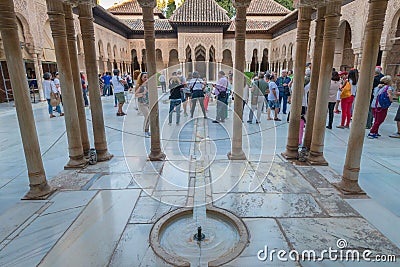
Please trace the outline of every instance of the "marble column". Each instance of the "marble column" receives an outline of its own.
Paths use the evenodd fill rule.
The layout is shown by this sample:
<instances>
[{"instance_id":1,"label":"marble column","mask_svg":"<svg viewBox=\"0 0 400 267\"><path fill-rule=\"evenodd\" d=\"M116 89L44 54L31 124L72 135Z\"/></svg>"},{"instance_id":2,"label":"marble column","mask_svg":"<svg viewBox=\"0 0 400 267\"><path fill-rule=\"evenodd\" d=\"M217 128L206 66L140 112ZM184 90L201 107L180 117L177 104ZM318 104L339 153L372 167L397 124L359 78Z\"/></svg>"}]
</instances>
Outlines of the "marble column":
<instances>
[{"instance_id":1,"label":"marble column","mask_svg":"<svg viewBox=\"0 0 400 267\"><path fill-rule=\"evenodd\" d=\"M47 0L47 7L52 33L55 49L58 68L60 75L61 88L63 88L63 100L64 104L63 106L65 113L65 121L67 133L69 149L69 154L70 160L65 167L66 169L73 168L81 168L87 165L87 160L84 159L83 150L76 104L75 92L71 90L70 85L73 84L73 80L69 55L64 12L62 0Z\"/></svg>"},{"instance_id":2,"label":"marble column","mask_svg":"<svg viewBox=\"0 0 400 267\"><path fill-rule=\"evenodd\" d=\"M96 46L94 33L93 16L92 9L93 5L93 1L89 0L81 0L78 5L79 13L79 18L82 35L84 52L85 54L85 64L90 93L89 94L91 112L95 147L97 154L97 161L101 162L110 160L114 156L108 152L108 150L105 129L102 104L99 88L98 71L96 55Z\"/></svg>"},{"instance_id":3,"label":"marble column","mask_svg":"<svg viewBox=\"0 0 400 267\"><path fill-rule=\"evenodd\" d=\"M144 36L146 49L146 53L148 73L149 78L148 82L149 94L150 116L151 140L151 152L148 158L152 161L161 161L165 159L165 154L162 152L161 147L160 135L159 118L158 93L157 88L156 69L156 57L155 44L154 15L153 11L156 6L156 0L138 0L139 3L143 10Z\"/></svg>"},{"instance_id":4,"label":"marble column","mask_svg":"<svg viewBox=\"0 0 400 267\"><path fill-rule=\"evenodd\" d=\"M371 90L373 83L372 77L373 77L379 49L379 45L384 23L388 0L370 0L368 18L365 32L363 50L364 55L362 59L360 73L359 82L352 123L348 144L345 163L343 171L342 181L337 186L344 194L362 194L363 192L358 183L360 168L360 163L363 149L363 145L365 138L365 130L369 107Z\"/></svg>"},{"instance_id":5,"label":"marble column","mask_svg":"<svg viewBox=\"0 0 400 267\"><path fill-rule=\"evenodd\" d=\"M31 54L33 55L34 67L36 76L37 86L38 84L39 95L40 101L46 101L45 96L44 98L44 93L42 83L42 78L39 65L40 65L38 58L36 53Z\"/></svg>"},{"instance_id":6,"label":"marble column","mask_svg":"<svg viewBox=\"0 0 400 267\"><path fill-rule=\"evenodd\" d=\"M250 72L251 64L250 62L246 62L246 72Z\"/></svg>"},{"instance_id":7,"label":"marble column","mask_svg":"<svg viewBox=\"0 0 400 267\"><path fill-rule=\"evenodd\" d=\"M381 65L382 69L382 73L386 73L387 69L387 59L388 55L391 50L391 48L389 49L385 48L384 50L383 48L382 56Z\"/></svg>"},{"instance_id":8,"label":"marble column","mask_svg":"<svg viewBox=\"0 0 400 267\"><path fill-rule=\"evenodd\" d=\"M353 67L356 69L358 69L359 68L358 63L359 53L355 53L355 55Z\"/></svg>"},{"instance_id":9,"label":"marble column","mask_svg":"<svg viewBox=\"0 0 400 267\"><path fill-rule=\"evenodd\" d=\"M304 147L309 150L311 146L313 128L314 124L315 107L316 103L318 86L319 80L319 75L321 62L323 39L325 16L326 8L323 6L318 8L317 14L315 35L314 42L314 50L312 62L311 77L311 81L309 94L307 116L307 120L305 133L304 140Z\"/></svg>"},{"instance_id":10,"label":"marble column","mask_svg":"<svg viewBox=\"0 0 400 267\"><path fill-rule=\"evenodd\" d=\"M30 190L26 194L22 199L43 199L48 197L54 190L48 185L42 160L41 154L31 102L29 95L29 90L28 85L25 79L21 79L20 74L25 73L25 69L19 42L17 20L14 8L13 0L4 0L0 2L0 29L8 68L15 101L15 104L20 131L28 172Z\"/></svg>"},{"instance_id":11,"label":"marble column","mask_svg":"<svg viewBox=\"0 0 400 267\"><path fill-rule=\"evenodd\" d=\"M85 156L88 156L90 148L90 144L88 136L88 131L87 126L85 109L82 91L81 79L79 69L76 42L74 22L72 10L72 5L68 3L64 3L64 8L66 28L69 54L73 79L73 84L75 95L79 121L80 130L83 150Z\"/></svg>"},{"instance_id":12,"label":"marble column","mask_svg":"<svg viewBox=\"0 0 400 267\"><path fill-rule=\"evenodd\" d=\"M249 7L251 0L233 0L233 4L236 9L235 26L236 27L235 34L235 72L233 78L235 97L239 101L234 101L233 133L232 142L232 150L228 154L228 158L231 160L245 160L246 156L243 151L243 140L242 129L243 125L242 121L243 113L243 102L240 100L243 99L243 81L244 77L243 74L245 67L245 57L246 27L247 17L246 19L247 8Z\"/></svg>"},{"instance_id":13,"label":"marble column","mask_svg":"<svg viewBox=\"0 0 400 267\"><path fill-rule=\"evenodd\" d=\"M310 153L308 158L308 162L313 165L328 165L328 164L323 155L327 113L329 92L331 81L334 56L335 51L331 48L335 46L340 18L341 2L336 0L328 3L326 7L326 11L324 33L320 71L316 106Z\"/></svg>"},{"instance_id":14,"label":"marble column","mask_svg":"<svg viewBox=\"0 0 400 267\"><path fill-rule=\"evenodd\" d=\"M296 63L294 66L294 77L293 84L292 103L290 113L290 121L288 133L288 139L286 149L287 150L281 154L287 159L298 159L299 133L300 123L302 104L302 100L304 93L305 65L306 65L307 53L311 20L312 8L308 6L300 6L299 10L297 26L296 51Z\"/></svg>"}]
</instances>

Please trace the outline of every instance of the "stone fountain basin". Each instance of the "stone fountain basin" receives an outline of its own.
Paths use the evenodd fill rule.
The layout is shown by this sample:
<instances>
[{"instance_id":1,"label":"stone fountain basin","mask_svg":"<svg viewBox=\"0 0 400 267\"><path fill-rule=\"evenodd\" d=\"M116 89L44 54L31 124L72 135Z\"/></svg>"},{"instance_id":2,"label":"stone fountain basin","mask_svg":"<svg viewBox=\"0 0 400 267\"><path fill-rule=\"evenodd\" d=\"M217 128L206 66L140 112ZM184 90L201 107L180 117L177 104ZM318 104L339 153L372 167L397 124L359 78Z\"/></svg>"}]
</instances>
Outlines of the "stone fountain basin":
<instances>
[{"instance_id":1,"label":"stone fountain basin","mask_svg":"<svg viewBox=\"0 0 400 267\"><path fill-rule=\"evenodd\" d=\"M190 266L194 262L208 262L208 266L220 266L233 260L241 254L249 242L249 236L247 228L242 220L231 213L223 209L207 206L206 219L203 225L198 225L193 218L193 209L189 208L178 209L160 218L154 225L150 234L150 241L152 248L156 254L166 262L175 266ZM199 242L194 239L198 226L201 226L206 237L204 241Z\"/></svg>"}]
</instances>

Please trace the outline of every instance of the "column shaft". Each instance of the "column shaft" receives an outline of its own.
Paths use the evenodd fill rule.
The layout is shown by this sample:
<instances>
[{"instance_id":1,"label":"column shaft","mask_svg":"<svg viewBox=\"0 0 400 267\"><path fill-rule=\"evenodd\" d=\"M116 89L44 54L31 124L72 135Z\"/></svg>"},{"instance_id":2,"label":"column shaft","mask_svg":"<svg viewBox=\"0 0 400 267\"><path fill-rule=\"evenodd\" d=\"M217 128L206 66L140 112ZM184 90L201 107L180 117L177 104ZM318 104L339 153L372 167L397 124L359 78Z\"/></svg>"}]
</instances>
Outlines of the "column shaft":
<instances>
[{"instance_id":1,"label":"column shaft","mask_svg":"<svg viewBox=\"0 0 400 267\"><path fill-rule=\"evenodd\" d=\"M67 41L65 20L63 7L63 3L59 0L47 0L47 6L50 23L55 49L57 62L60 75L61 86L63 88L63 98L65 114L65 120L68 140L70 160L64 168L79 168L84 167L87 163L83 156L83 151L80 131L77 111L75 94L69 85L73 84L71 66L69 58L68 45Z\"/></svg>"},{"instance_id":2,"label":"column shaft","mask_svg":"<svg viewBox=\"0 0 400 267\"><path fill-rule=\"evenodd\" d=\"M340 18L341 2L339 1L335 1L327 4L326 11L323 43L321 65L319 77L318 91L314 121L314 126L313 130L310 154L308 160L311 164L318 165L326 165L328 164L323 156L324 141L326 126L327 109L328 107L329 90L331 82L333 63L335 50L331 48L335 46Z\"/></svg>"},{"instance_id":3,"label":"column shaft","mask_svg":"<svg viewBox=\"0 0 400 267\"><path fill-rule=\"evenodd\" d=\"M372 79L378 55L380 39L382 32L388 0L370 0L369 5L368 21L367 22L364 41L362 62L361 63L360 76L357 94L353 116L352 127L351 127L342 180L337 186L344 192L352 194L363 193L358 183L360 168L360 164L365 134L365 130L367 118L370 99L370 89L373 83Z\"/></svg>"},{"instance_id":4,"label":"column shaft","mask_svg":"<svg viewBox=\"0 0 400 267\"><path fill-rule=\"evenodd\" d=\"M149 94L150 116L151 140L151 152L148 158L152 161L160 161L165 159L165 154L161 150L160 136L159 117L158 94L157 88L156 69L155 35L154 24L154 15L153 10L156 5L156 1L150 1L151 3L142 4L146 1L139 1L143 10L144 35L146 50L146 54L148 74L149 78L148 83Z\"/></svg>"},{"instance_id":5,"label":"column shaft","mask_svg":"<svg viewBox=\"0 0 400 267\"><path fill-rule=\"evenodd\" d=\"M319 75L321 63L322 49L325 18L324 18L326 11L326 7L319 7L317 12L316 29L314 43L314 52L312 62L311 77L311 81L308 101L307 120L304 141L304 147L308 149L311 147L312 135L314 124L315 109L319 79Z\"/></svg>"},{"instance_id":6,"label":"column shaft","mask_svg":"<svg viewBox=\"0 0 400 267\"><path fill-rule=\"evenodd\" d=\"M235 93L234 109L233 126L232 149L228 154L228 158L231 160L243 160L247 158L243 151L242 144L242 130L243 104L241 100L243 99L243 90L244 78L243 74L245 67L245 52L246 30L246 24L247 20L246 18L247 8L251 1L234 1L234 5L236 6L236 12L235 25L236 29L235 34L235 70L233 78L234 80L234 86L233 86Z\"/></svg>"},{"instance_id":7,"label":"column shaft","mask_svg":"<svg viewBox=\"0 0 400 267\"><path fill-rule=\"evenodd\" d=\"M46 101L46 99L44 97L44 93L42 83L42 78L39 65L40 64L38 59L37 54L33 54L34 67L36 76L37 86L38 84L39 95L40 101Z\"/></svg>"},{"instance_id":8,"label":"column shaft","mask_svg":"<svg viewBox=\"0 0 400 267\"><path fill-rule=\"evenodd\" d=\"M97 161L101 162L109 160L114 156L108 152L106 136L104 122L101 98L99 88L98 71L96 55L96 46L95 41L93 19L92 6L92 2L82 2L78 4L79 12L79 19L81 28L85 58L85 64L89 88L90 107L91 109L93 130L95 147L97 154Z\"/></svg>"},{"instance_id":9,"label":"column shaft","mask_svg":"<svg viewBox=\"0 0 400 267\"><path fill-rule=\"evenodd\" d=\"M66 27L67 38L68 46L68 50L71 64L71 68L73 79L73 84L75 95L81 136L83 150L86 157L89 152L90 148L90 144L88 134L86 119L85 109L82 91L82 87L80 75L79 70L77 50L76 44L75 29L71 4L64 3L64 7Z\"/></svg>"},{"instance_id":10,"label":"column shaft","mask_svg":"<svg viewBox=\"0 0 400 267\"><path fill-rule=\"evenodd\" d=\"M47 183L41 155L32 107L30 101L28 84L25 79L21 79L20 74L25 72L24 64L20 47L18 33L17 20L14 9L13 0L5 0L0 2L0 29L3 41L3 44L13 92L20 131L28 172L30 187L29 192L25 195L24 199L35 199L44 198L54 191Z\"/></svg>"},{"instance_id":11,"label":"column shaft","mask_svg":"<svg viewBox=\"0 0 400 267\"><path fill-rule=\"evenodd\" d=\"M387 58L390 50L383 50L382 55L381 65L382 69L382 73L386 73L387 69Z\"/></svg>"},{"instance_id":12,"label":"column shaft","mask_svg":"<svg viewBox=\"0 0 400 267\"><path fill-rule=\"evenodd\" d=\"M287 159L297 159L298 155L299 135L300 122L302 105L302 100L304 93L305 66L306 64L308 44L312 10L312 7L300 7L299 12L297 26L296 51L296 61L294 67L294 74L293 89L290 121L288 133L288 139L286 149L287 150L281 154Z\"/></svg>"}]
</instances>

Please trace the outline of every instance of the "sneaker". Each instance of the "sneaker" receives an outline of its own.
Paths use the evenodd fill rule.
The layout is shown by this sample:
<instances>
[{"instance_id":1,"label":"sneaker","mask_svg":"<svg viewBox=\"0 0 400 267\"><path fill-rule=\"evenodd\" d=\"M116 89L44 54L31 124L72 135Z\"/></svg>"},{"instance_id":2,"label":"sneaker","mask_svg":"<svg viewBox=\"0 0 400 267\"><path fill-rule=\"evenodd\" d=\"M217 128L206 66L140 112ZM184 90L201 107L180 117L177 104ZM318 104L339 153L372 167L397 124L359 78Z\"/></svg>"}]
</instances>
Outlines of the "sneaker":
<instances>
[{"instance_id":1,"label":"sneaker","mask_svg":"<svg viewBox=\"0 0 400 267\"><path fill-rule=\"evenodd\" d=\"M340 114L342 112L338 110L333 112L336 114Z\"/></svg>"},{"instance_id":2,"label":"sneaker","mask_svg":"<svg viewBox=\"0 0 400 267\"><path fill-rule=\"evenodd\" d=\"M381 136L378 132L377 135L376 133L377 137L381 137Z\"/></svg>"},{"instance_id":3,"label":"sneaker","mask_svg":"<svg viewBox=\"0 0 400 267\"><path fill-rule=\"evenodd\" d=\"M326 129L332 129L332 127L330 126L326 126Z\"/></svg>"},{"instance_id":4,"label":"sneaker","mask_svg":"<svg viewBox=\"0 0 400 267\"><path fill-rule=\"evenodd\" d=\"M396 133L389 135L389 137L394 138L400 138L400 133Z\"/></svg>"},{"instance_id":5,"label":"sneaker","mask_svg":"<svg viewBox=\"0 0 400 267\"><path fill-rule=\"evenodd\" d=\"M248 120L247 123L252 124L252 121Z\"/></svg>"},{"instance_id":6,"label":"sneaker","mask_svg":"<svg viewBox=\"0 0 400 267\"><path fill-rule=\"evenodd\" d=\"M64 115L64 113L60 113L60 117L63 117Z\"/></svg>"},{"instance_id":7,"label":"sneaker","mask_svg":"<svg viewBox=\"0 0 400 267\"><path fill-rule=\"evenodd\" d=\"M277 118L275 118L274 121L281 121L281 119Z\"/></svg>"},{"instance_id":8,"label":"sneaker","mask_svg":"<svg viewBox=\"0 0 400 267\"><path fill-rule=\"evenodd\" d=\"M377 134L369 133L367 137L369 139L377 139L378 138Z\"/></svg>"},{"instance_id":9,"label":"sneaker","mask_svg":"<svg viewBox=\"0 0 400 267\"><path fill-rule=\"evenodd\" d=\"M145 137L147 138L151 137L151 133L149 132L145 132Z\"/></svg>"},{"instance_id":10,"label":"sneaker","mask_svg":"<svg viewBox=\"0 0 400 267\"><path fill-rule=\"evenodd\" d=\"M50 118L52 118L57 117L55 115L51 114L50 113Z\"/></svg>"},{"instance_id":11,"label":"sneaker","mask_svg":"<svg viewBox=\"0 0 400 267\"><path fill-rule=\"evenodd\" d=\"M336 127L336 128L343 129L345 128L345 126L339 125L337 126Z\"/></svg>"},{"instance_id":12,"label":"sneaker","mask_svg":"<svg viewBox=\"0 0 400 267\"><path fill-rule=\"evenodd\" d=\"M344 126L344 128L349 129L350 128L349 125L345 125L347 126Z\"/></svg>"}]
</instances>

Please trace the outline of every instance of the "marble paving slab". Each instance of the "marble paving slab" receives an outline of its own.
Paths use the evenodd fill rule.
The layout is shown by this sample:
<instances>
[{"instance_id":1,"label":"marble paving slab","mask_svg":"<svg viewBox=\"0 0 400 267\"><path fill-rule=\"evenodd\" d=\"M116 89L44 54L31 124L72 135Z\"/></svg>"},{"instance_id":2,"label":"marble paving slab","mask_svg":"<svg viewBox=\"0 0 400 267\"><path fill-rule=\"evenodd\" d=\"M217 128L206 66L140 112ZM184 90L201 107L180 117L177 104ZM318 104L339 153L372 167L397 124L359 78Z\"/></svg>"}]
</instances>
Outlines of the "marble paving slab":
<instances>
[{"instance_id":1,"label":"marble paving slab","mask_svg":"<svg viewBox=\"0 0 400 267\"><path fill-rule=\"evenodd\" d=\"M169 205L164 203L158 199L147 196L141 196L138 201L132 213L129 223L131 224L135 223L144 224L154 223L160 218L166 214L178 208L172 205Z\"/></svg>"},{"instance_id":2,"label":"marble paving slab","mask_svg":"<svg viewBox=\"0 0 400 267\"><path fill-rule=\"evenodd\" d=\"M86 208L73 224L42 261L40 266L62 266L66 261L71 266L103 266L107 265L110 259L124 229L135 204L140 194L140 190L131 189L129 190L121 190L101 191Z\"/></svg>"},{"instance_id":3,"label":"marble paving slab","mask_svg":"<svg viewBox=\"0 0 400 267\"><path fill-rule=\"evenodd\" d=\"M59 191L51 198L49 202L50 206L41 214L44 215L61 211L73 208L85 206L92 200L95 195L96 195L97 191Z\"/></svg>"},{"instance_id":4,"label":"marble paving slab","mask_svg":"<svg viewBox=\"0 0 400 267\"><path fill-rule=\"evenodd\" d=\"M91 173L82 173L78 171L74 171L70 170L72 171L64 171L49 181L49 185L60 190L80 190L97 174Z\"/></svg>"},{"instance_id":5,"label":"marble paving slab","mask_svg":"<svg viewBox=\"0 0 400 267\"><path fill-rule=\"evenodd\" d=\"M326 179L325 180L324 176L313 167L296 167L296 168L302 175L313 187L318 188L333 188L332 184Z\"/></svg>"},{"instance_id":6,"label":"marble paving slab","mask_svg":"<svg viewBox=\"0 0 400 267\"><path fill-rule=\"evenodd\" d=\"M258 193L247 194L231 193L226 194L227 195L214 194L212 199L219 199L215 202L215 206L228 210L240 217L248 218L255 217L318 217L325 216L325 214L314 199L310 194L280 194Z\"/></svg>"},{"instance_id":7,"label":"marble paving slab","mask_svg":"<svg viewBox=\"0 0 400 267\"><path fill-rule=\"evenodd\" d=\"M118 174L108 174L100 176L90 187L89 189L92 190L101 190L108 189L106 190L119 189L126 189L130 184L130 188L134 188L134 185L131 184L133 178L133 176L129 173L124 173Z\"/></svg>"},{"instance_id":8,"label":"marble paving slab","mask_svg":"<svg viewBox=\"0 0 400 267\"><path fill-rule=\"evenodd\" d=\"M0 215L0 243L13 232L18 228L35 213L47 203L43 202L19 202Z\"/></svg>"},{"instance_id":9,"label":"marble paving slab","mask_svg":"<svg viewBox=\"0 0 400 267\"><path fill-rule=\"evenodd\" d=\"M265 192L291 193L312 193L317 192L315 188L299 173L293 165L286 163L273 163L271 168L268 173L267 170L261 170L259 169L256 173L261 176L267 175L266 176L262 185Z\"/></svg>"},{"instance_id":10,"label":"marble paving slab","mask_svg":"<svg viewBox=\"0 0 400 267\"><path fill-rule=\"evenodd\" d=\"M321 251L329 248L338 249L337 242L340 238L346 240L347 244L347 249L355 249L361 251L368 249L372 251L373 255L382 254L388 254L400 255L400 249L396 246L363 218L286 218L282 219L278 219L286 236L290 243L297 251L312 250L321 253Z\"/></svg>"},{"instance_id":11,"label":"marble paving slab","mask_svg":"<svg viewBox=\"0 0 400 267\"><path fill-rule=\"evenodd\" d=\"M76 208L38 217L13 240L5 247L0 252L0 266L36 266L51 248L64 233L80 213L83 208Z\"/></svg>"},{"instance_id":12,"label":"marble paving slab","mask_svg":"<svg viewBox=\"0 0 400 267\"><path fill-rule=\"evenodd\" d=\"M338 217L360 217L359 213L355 210L342 198L338 194L337 190L333 188L332 189L324 188L320 188L318 193L314 193L313 195L316 200L324 210L329 216Z\"/></svg>"},{"instance_id":13,"label":"marble paving slab","mask_svg":"<svg viewBox=\"0 0 400 267\"><path fill-rule=\"evenodd\" d=\"M85 168L80 171L82 173L129 173L130 171L126 162L125 157L114 157L108 162L98 162L97 164L93 165L89 165Z\"/></svg>"}]
</instances>

